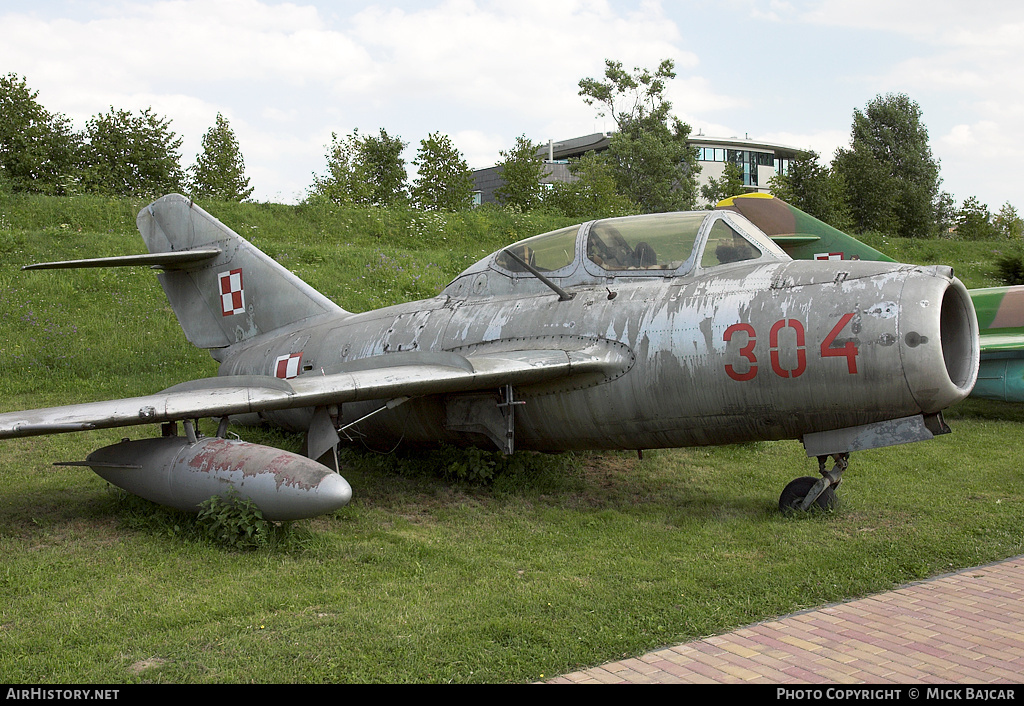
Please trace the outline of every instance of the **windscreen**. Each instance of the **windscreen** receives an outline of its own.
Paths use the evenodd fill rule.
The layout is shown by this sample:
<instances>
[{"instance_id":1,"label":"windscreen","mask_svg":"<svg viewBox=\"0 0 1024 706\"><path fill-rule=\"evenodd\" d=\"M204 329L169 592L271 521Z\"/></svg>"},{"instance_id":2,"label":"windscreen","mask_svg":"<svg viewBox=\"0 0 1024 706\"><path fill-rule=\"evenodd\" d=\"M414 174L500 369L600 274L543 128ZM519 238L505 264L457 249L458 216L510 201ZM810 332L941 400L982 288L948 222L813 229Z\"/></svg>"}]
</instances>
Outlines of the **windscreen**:
<instances>
[{"instance_id":1,"label":"windscreen","mask_svg":"<svg viewBox=\"0 0 1024 706\"><path fill-rule=\"evenodd\" d=\"M711 226L701 263L701 268L707 268L728 263L756 259L761 256L761 251L723 220L718 220Z\"/></svg>"},{"instance_id":2,"label":"windscreen","mask_svg":"<svg viewBox=\"0 0 1024 706\"><path fill-rule=\"evenodd\" d=\"M506 249L540 271L551 272L569 266L575 259L575 245L579 224L566 228L535 236L517 243ZM525 268L503 251L494 258L497 265L512 272L527 272Z\"/></svg>"},{"instance_id":3,"label":"windscreen","mask_svg":"<svg viewBox=\"0 0 1024 706\"><path fill-rule=\"evenodd\" d=\"M683 212L609 219L596 222L590 230L587 246L587 257L605 270L625 271L677 270L689 260L702 223L708 217L706 212Z\"/></svg>"}]
</instances>

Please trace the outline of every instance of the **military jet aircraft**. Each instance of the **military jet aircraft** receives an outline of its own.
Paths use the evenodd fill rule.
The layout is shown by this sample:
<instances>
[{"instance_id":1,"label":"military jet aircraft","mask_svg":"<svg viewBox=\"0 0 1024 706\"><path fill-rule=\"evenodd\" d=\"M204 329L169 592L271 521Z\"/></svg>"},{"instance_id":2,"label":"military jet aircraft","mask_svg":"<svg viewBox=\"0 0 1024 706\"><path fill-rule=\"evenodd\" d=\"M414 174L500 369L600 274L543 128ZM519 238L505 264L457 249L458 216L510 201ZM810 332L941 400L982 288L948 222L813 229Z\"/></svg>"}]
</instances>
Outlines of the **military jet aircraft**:
<instances>
[{"instance_id":1,"label":"military jet aircraft","mask_svg":"<svg viewBox=\"0 0 1024 706\"><path fill-rule=\"evenodd\" d=\"M971 392L971 397L1024 403L1024 285L968 289L975 309L980 331L980 365L978 379ZM821 221L780 199L765 193L753 193L722 200L715 208L739 212L760 228L795 259L833 260L855 259L895 262L892 258Z\"/></svg>"},{"instance_id":2,"label":"military jet aircraft","mask_svg":"<svg viewBox=\"0 0 1024 706\"><path fill-rule=\"evenodd\" d=\"M926 439L948 431L940 411L968 395L979 371L978 326L968 292L947 267L860 261L796 261L742 215L726 211L681 212L599 220L527 238L486 257L459 274L437 297L360 313L344 311L182 195L168 195L143 208L136 221L150 254L39 264L32 268L143 265L153 267L187 338L221 363L217 377L184 382L154 395L0 414L0 439L135 425L160 425L162 435L101 447L82 462L114 484L156 502L188 510L229 488L256 503L270 520L293 519L329 512L349 502L351 487L337 472L336 445L355 440L387 447L449 443L513 450L646 449L798 438L819 464L820 478L805 476L787 485L778 503L783 510L830 507L851 451ZM227 420L243 415L306 434L305 456L227 438ZM220 418L216 437L197 435L193 419Z\"/></svg>"}]
</instances>

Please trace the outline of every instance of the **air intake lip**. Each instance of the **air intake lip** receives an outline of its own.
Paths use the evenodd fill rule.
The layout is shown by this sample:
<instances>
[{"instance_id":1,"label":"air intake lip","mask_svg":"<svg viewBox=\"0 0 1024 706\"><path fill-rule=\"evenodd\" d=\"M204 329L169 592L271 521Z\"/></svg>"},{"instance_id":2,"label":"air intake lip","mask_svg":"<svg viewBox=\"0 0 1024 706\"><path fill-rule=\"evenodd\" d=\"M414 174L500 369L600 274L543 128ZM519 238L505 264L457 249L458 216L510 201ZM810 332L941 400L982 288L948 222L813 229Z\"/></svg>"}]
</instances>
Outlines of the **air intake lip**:
<instances>
[{"instance_id":1,"label":"air intake lip","mask_svg":"<svg viewBox=\"0 0 1024 706\"><path fill-rule=\"evenodd\" d=\"M969 292L957 278L948 276L949 268L919 268L906 279L902 293L899 338L905 378L921 411L926 414L938 412L968 396L977 380L980 362L979 338L977 317Z\"/></svg>"},{"instance_id":2,"label":"air intake lip","mask_svg":"<svg viewBox=\"0 0 1024 706\"><path fill-rule=\"evenodd\" d=\"M940 316L940 338L943 358L951 383L969 395L977 379L980 359L978 327L975 309L967 291L959 280L955 279L943 294Z\"/></svg>"}]
</instances>

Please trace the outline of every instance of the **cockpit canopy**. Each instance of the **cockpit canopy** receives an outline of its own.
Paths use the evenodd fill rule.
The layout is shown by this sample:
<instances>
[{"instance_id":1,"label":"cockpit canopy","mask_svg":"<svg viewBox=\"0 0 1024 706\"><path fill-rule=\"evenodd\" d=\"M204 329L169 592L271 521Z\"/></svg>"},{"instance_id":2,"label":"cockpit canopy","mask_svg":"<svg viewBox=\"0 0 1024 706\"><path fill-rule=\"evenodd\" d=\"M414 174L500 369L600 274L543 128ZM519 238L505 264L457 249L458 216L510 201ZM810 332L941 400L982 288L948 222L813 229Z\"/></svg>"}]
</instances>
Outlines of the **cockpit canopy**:
<instances>
[{"instance_id":1,"label":"cockpit canopy","mask_svg":"<svg viewBox=\"0 0 1024 706\"><path fill-rule=\"evenodd\" d=\"M680 277L730 263L786 260L790 259L772 240L739 214L722 211L699 211L643 215L599 220L538 235L518 242L486 258L463 273L445 292L452 294L468 293L468 284L457 286L463 278L488 271L518 280L524 274L531 278L531 270L559 282L560 286L602 282L614 277ZM475 293L497 293L502 287L495 288L489 282L486 288L477 283L472 287Z\"/></svg>"}]
</instances>

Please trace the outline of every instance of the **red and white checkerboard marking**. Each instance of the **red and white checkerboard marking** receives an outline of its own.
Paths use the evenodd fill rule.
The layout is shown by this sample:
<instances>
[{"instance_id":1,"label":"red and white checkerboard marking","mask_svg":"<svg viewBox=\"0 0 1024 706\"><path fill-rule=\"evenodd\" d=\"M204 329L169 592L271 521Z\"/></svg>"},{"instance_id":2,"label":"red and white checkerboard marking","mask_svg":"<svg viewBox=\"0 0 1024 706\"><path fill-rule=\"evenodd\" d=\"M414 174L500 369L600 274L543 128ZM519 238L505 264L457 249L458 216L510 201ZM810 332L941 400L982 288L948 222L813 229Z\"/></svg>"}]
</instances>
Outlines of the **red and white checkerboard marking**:
<instances>
[{"instance_id":1,"label":"red and white checkerboard marking","mask_svg":"<svg viewBox=\"0 0 1024 706\"><path fill-rule=\"evenodd\" d=\"M844 252L831 252L829 253L819 253L815 254L815 260L844 260Z\"/></svg>"},{"instance_id":2,"label":"red and white checkerboard marking","mask_svg":"<svg viewBox=\"0 0 1024 706\"><path fill-rule=\"evenodd\" d=\"M245 309L244 293L242 279L242 271L241 268L219 274L220 291L221 297L222 315L225 316L243 313Z\"/></svg>"},{"instance_id":3,"label":"red and white checkerboard marking","mask_svg":"<svg viewBox=\"0 0 1024 706\"><path fill-rule=\"evenodd\" d=\"M298 353L288 354L277 357L274 366L273 373L277 378L288 379L298 377L302 355L302 351Z\"/></svg>"}]
</instances>

